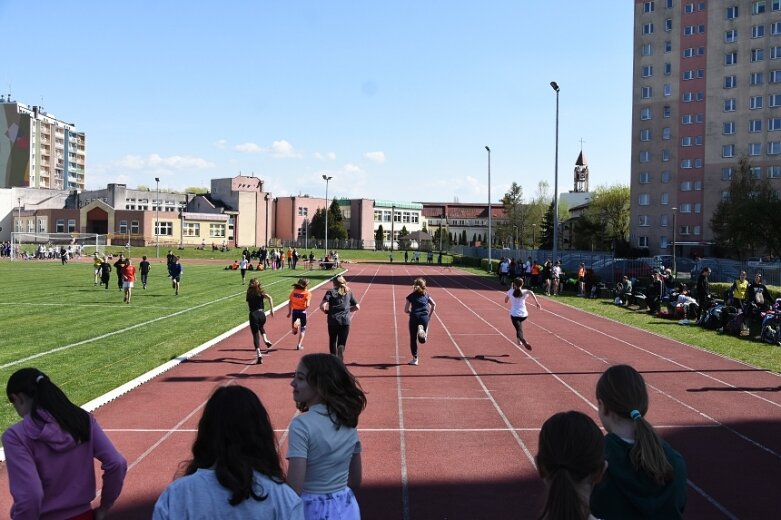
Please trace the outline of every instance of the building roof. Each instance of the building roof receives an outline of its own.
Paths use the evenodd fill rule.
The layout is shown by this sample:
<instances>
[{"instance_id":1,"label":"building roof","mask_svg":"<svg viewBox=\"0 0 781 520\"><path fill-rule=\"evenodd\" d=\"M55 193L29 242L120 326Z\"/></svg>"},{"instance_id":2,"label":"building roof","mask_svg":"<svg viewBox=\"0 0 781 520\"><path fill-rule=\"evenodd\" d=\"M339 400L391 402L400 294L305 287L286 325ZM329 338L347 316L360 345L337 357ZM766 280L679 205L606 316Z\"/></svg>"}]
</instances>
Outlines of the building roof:
<instances>
[{"instance_id":1,"label":"building roof","mask_svg":"<svg viewBox=\"0 0 781 520\"><path fill-rule=\"evenodd\" d=\"M450 203L446 204L436 203L424 203L423 204L422 216L429 218L437 218L446 215L448 219L476 219L488 217L488 205L476 203ZM491 204L492 218L506 218L506 213L503 205Z\"/></svg>"},{"instance_id":2,"label":"building roof","mask_svg":"<svg viewBox=\"0 0 781 520\"><path fill-rule=\"evenodd\" d=\"M578 157L576 161L576 166L586 166L587 162L585 158L582 150L581 150Z\"/></svg>"}]
</instances>

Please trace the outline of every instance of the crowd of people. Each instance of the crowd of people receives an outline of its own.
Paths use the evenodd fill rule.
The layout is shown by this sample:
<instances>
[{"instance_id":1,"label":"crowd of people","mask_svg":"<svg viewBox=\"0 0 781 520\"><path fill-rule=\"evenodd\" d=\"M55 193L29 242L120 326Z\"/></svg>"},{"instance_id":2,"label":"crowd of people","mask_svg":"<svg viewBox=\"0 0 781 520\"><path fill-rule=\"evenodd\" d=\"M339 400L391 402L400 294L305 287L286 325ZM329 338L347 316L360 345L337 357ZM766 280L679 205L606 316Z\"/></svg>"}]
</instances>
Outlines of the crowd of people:
<instances>
[{"instance_id":1,"label":"crowd of people","mask_svg":"<svg viewBox=\"0 0 781 520\"><path fill-rule=\"evenodd\" d=\"M287 468L283 465L275 432L267 410L254 391L236 383L216 388L205 404L188 460L182 463L180 472L155 501L153 519L224 518L361 519L360 507L354 492L362 484L362 446L358 430L359 417L367 405L366 393L338 356L322 353L302 355L291 381L293 403L300 414L295 415L288 428ZM592 417L579 411L558 412L546 420L540 429L536 465L546 491L540 519L682 519L687 500L687 467L682 455L661 438L646 418L650 401L643 376L630 365L613 365L603 372L596 385L597 416L608 434L604 436ZM120 495L127 470L127 463L92 415L75 405L48 376L34 367L17 370L7 381L7 396L22 420L7 429L2 437L13 504L10 518L103 519ZM93 511L91 503L97 497L94 459L100 461L102 482L99 505Z\"/></svg>"}]
</instances>

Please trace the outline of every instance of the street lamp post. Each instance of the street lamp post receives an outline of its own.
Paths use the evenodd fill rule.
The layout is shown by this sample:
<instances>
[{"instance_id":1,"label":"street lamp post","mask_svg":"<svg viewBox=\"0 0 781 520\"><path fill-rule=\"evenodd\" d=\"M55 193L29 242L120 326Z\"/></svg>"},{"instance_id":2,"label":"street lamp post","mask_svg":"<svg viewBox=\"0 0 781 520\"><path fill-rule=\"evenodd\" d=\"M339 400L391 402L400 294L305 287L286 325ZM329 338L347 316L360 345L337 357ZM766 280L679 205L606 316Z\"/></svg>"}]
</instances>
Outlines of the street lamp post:
<instances>
[{"instance_id":1,"label":"street lamp post","mask_svg":"<svg viewBox=\"0 0 781 520\"><path fill-rule=\"evenodd\" d=\"M672 245L672 265L674 276L677 280L676 252L676 246L677 224L677 207L672 207L673 217L673 222Z\"/></svg>"},{"instance_id":2,"label":"street lamp post","mask_svg":"<svg viewBox=\"0 0 781 520\"><path fill-rule=\"evenodd\" d=\"M442 241L443 229L443 225L442 220L440 220L439 233L439 243L440 241L439 248L440 253L442 250ZM446 215L442 215L445 217L446 219Z\"/></svg>"},{"instance_id":3,"label":"street lamp post","mask_svg":"<svg viewBox=\"0 0 781 520\"><path fill-rule=\"evenodd\" d=\"M329 181L334 177L323 174L322 177L326 182L325 210L325 239L324 250L325 252L324 257L328 257L328 241L327 243L328 235L328 210L329 212L328 203L328 189Z\"/></svg>"},{"instance_id":4,"label":"street lamp post","mask_svg":"<svg viewBox=\"0 0 781 520\"><path fill-rule=\"evenodd\" d=\"M308 226L309 226L308 222L308 218L305 217L304 223L305 225L305 250L308 249Z\"/></svg>"},{"instance_id":5,"label":"street lamp post","mask_svg":"<svg viewBox=\"0 0 781 520\"><path fill-rule=\"evenodd\" d=\"M555 135L555 157L554 180L554 216L552 259L555 262L558 256L558 200L558 169L559 125L559 93L560 89L558 85L554 80L550 84L556 93L556 112Z\"/></svg>"},{"instance_id":6,"label":"street lamp post","mask_svg":"<svg viewBox=\"0 0 781 520\"><path fill-rule=\"evenodd\" d=\"M513 249L517 249L517 229L518 229L517 225L513 225L513 232L512 241Z\"/></svg>"},{"instance_id":7,"label":"street lamp post","mask_svg":"<svg viewBox=\"0 0 781 520\"><path fill-rule=\"evenodd\" d=\"M156 259L159 259L159 204L160 206L159 197L159 177L155 177L156 185L156 220L155 225L156 247Z\"/></svg>"},{"instance_id":8,"label":"street lamp post","mask_svg":"<svg viewBox=\"0 0 781 520\"><path fill-rule=\"evenodd\" d=\"M487 152L488 164L488 232L487 236L488 248L488 272L492 272L491 242L492 226L491 194L491 152L490 147L486 145L485 148Z\"/></svg>"},{"instance_id":9,"label":"street lamp post","mask_svg":"<svg viewBox=\"0 0 781 520\"><path fill-rule=\"evenodd\" d=\"M391 223L391 227L390 242L391 254L394 250L394 236L395 230L394 232L395 216L395 205L392 205Z\"/></svg>"},{"instance_id":10,"label":"street lamp post","mask_svg":"<svg viewBox=\"0 0 781 520\"><path fill-rule=\"evenodd\" d=\"M536 223L532 223L531 225L532 227L532 248L534 251L536 242L535 238L535 235Z\"/></svg>"},{"instance_id":11,"label":"street lamp post","mask_svg":"<svg viewBox=\"0 0 781 520\"><path fill-rule=\"evenodd\" d=\"M269 235L269 226L268 211L270 195L269 193L266 193L264 197L265 203L265 245L268 249L269 239L268 241Z\"/></svg>"}]
</instances>

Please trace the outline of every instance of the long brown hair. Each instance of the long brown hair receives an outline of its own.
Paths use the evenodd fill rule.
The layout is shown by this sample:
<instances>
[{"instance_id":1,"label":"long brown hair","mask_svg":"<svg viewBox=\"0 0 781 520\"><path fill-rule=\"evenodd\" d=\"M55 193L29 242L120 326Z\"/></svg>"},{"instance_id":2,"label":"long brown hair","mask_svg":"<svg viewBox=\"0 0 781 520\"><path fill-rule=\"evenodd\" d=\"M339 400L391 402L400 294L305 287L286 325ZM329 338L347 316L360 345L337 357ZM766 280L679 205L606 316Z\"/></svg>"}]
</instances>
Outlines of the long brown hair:
<instances>
[{"instance_id":1,"label":"long brown hair","mask_svg":"<svg viewBox=\"0 0 781 520\"><path fill-rule=\"evenodd\" d=\"M591 418L580 412L569 411L555 414L545 421L539 435L539 446L536 461L539 474L547 483L547 493L545 505L539 519L546 520L562 519L585 520L589 515L589 504L583 500L578 492L577 486L585 479L599 477L605 464L604 438L599 428Z\"/></svg>"},{"instance_id":2,"label":"long brown hair","mask_svg":"<svg viewBox=\"0 0 781 520\"><path fill-rule=\"evenodd\" d=\"M246 295L248 300L251 297L265 297L266 293L265 289L262 285L257 278L252 278L249 283Z\"/></svg>"},{"instance_id":3,"label":"long brown hair","mask_svg":"<svg viewBox=\"0 0 781 520\"><path fill-rule=\"evenodd\" d=\"M424 278L420 277L414 280L413 285L413 289L415 293L422 294L426 294L427 290L426 281Z\"/></svg>"},{"instance_id":4,"label":"long brown hair","mask_svg":"<svg viewBox=\"0 0 781 520\"><path fill-rule=\"evenodd\" d=\"M333 355L321 353L303 355L300 361L307 370L307 381L311 387L315 389L322 402L326 405L331 420L338 426L357 427L359 414L365 409L367 402L366 396L356 378L348 371L343 362Z\"/></svg>"},{"instance_id":5,"label":"long brown hair","mask_svg":"<svg viewBox=\"0 0 781 520\"><path fill-rule=\"evenodd\" d=\"M523 278L517 277L512 281L513 293L513 297L518 298L522 296L522 290L524 282Z\"/></svg>"},{"instance_id":6,"label":"long brown hair","mask_svg":"<svg viewBox=\"0 0 781 520\"><path fill-rule=\"evenodd\" d=\"M630 452L630 458L635 468L646 473L659 485L663 485L673 480L674 470L665 454L661 440L653 427L645 418L649 403L647 389L642 375L629 365L614 365L607 369L600 378L596 387L596 395L606 409L620 417L635 421L635 443Z\"/></svg>"},{"instance_id":7,"label":"long brown hair","mask_svg":"<svg viewBox=\"0 0 781 520\"><path fill-rule=\"evenodd\" d=\"M343 276L340 275L333 279L333 285L338 289L338 293L342 296L346 295L349 290L349 288L345 279Z\"/></svg>"}]
</instances>

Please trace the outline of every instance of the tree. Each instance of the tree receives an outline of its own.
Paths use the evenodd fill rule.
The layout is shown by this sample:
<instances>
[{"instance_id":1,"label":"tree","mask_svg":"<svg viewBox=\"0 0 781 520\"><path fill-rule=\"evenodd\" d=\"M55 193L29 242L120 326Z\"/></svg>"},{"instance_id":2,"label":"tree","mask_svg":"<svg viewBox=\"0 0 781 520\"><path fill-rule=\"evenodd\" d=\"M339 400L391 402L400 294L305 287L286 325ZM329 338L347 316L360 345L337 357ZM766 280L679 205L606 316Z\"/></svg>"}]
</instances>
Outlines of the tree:
<instances>
[{"instance_id":1,"label":"tree","mask_svg":"<svg viewBox=\"0 0 781 520\"><path fill-rule=\"evenodd\" d=\"M628 186L616 185L610 187L602 186L598 187L593 191L590 204L575 223L575 232L573 238L576 248L583 249L590 249L609 250L613 248L624 249L628 244L630 221L630 190Z\"/></svg>"},{"instance_id":2,"label":"tree","mask_svg":"<svg viewBox=\"0 0 781 520\"><path fill-rule=\"evenodd\" d=\"M188 187L184 189L185 193L198 194L205 194L209 192L208 188L204 187Z\"/></svg>"},{"instance_id":3,"label":"tree","mask_svg":"<svg viewBox=\"0 0 781 520\"><path fill-rule=\"evenodd\" d=\"M328 237L329 241L335 239L344 240L348 238L348 234L344 222L344 218L337 200L334 198L329 208L328 217Z\"/></svg>"},{"instance_id":4,"label":"tree","mask_svg":"<svg viewBox=\"0 0 781 520\"><path fill-rule=\"evenodd\" d=\"M527 207L523 205L523 191L521 186L514 181L510 188L501 200L507 216L507 220L498 224L497 229L497 235L503 239L501 241L504 246L512 242L514 247L516 238L520 238L520 243L524 244L524 235L530 225L527 225Z\"/></svg>"},{"instance_id":5,"label":"tree","mask_svg":"<svg viewBox=\"0 0 781 520\"><path fill-rule=\"evenodd\" d=\"M375 250L382 250L384 243L384 229L381 223L375 233Z\"/></svg>"},{"instance_id":6,"label":"tree","mask_svg":"<svg viewBox=\"0 0 781 520\"><path fill-rule=\"evenodd\" d=\"M312 218L310 223L309 232L312 237L319 239L324 239L325 235L325 212L322 208L318 208Z\"/></svg>"},{"instance_id":7,"label":"tree","mask_svg":"<svg viewBox=\"0 0 781 520\"><path fill-rule=\"evenodd\" d=\"M404 224L399 232L398 239L399 247L402 249L406 249L409 247L410 241L408 237L409 232Z\"/></svg>"},{"instance_id":8,"label":"tree","mask_svg":"<svg viewBox=\"0 0 781 520\"><path fill-rule=\"evenodd\" d=\"M746 156L740 158L737 170L730 183L729 190L729 197L720 202L713 214L710 223L717 247L740 257L743 251L766 251L777 257L781 251L781 239L778 232L781 221L779 214L781 207L777 192L772 188L769 179L755 178L752 174L752 165Z\"/></svg>"}]
</instances>

